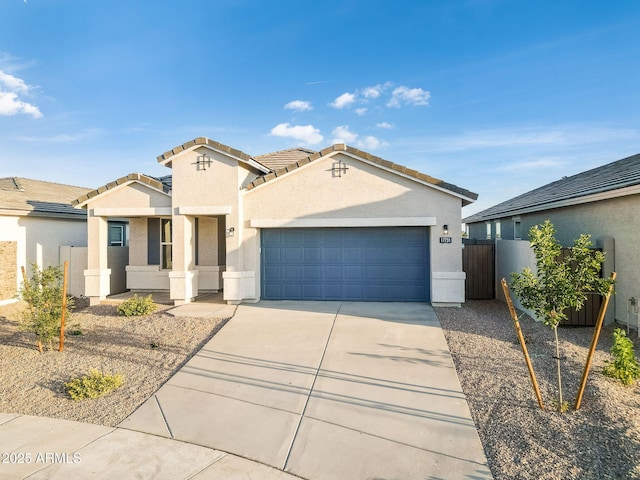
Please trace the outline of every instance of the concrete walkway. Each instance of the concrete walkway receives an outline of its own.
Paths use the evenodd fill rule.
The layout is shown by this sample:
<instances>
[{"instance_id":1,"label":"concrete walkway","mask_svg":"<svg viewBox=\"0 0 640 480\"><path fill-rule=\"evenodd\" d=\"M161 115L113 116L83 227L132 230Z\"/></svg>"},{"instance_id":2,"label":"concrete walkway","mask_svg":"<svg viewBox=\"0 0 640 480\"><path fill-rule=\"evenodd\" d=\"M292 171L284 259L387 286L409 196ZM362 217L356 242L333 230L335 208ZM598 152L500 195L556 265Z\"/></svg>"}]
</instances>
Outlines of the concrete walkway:
<instances>
[{"instance_id":1,"label":"concrete walkway","mask_svg":"<svg viewBox=\"0 0 640 480\"><path fill-rule=\"evenodd\" d=\"M242 458L213 449L123 429L48 418L24 416L0 413L0 480L58 480L81 479L104 480L120 479L187 480L229 479L262 480L296 480L296 478L276 469Z\"/></svg>"},{"instance_id":2,"label":"concrete walkway","mask_svg":"<svg viewBox=\"0 0 640 480\"><path fill-rule=\"evenodd\" d=\"M205 447L206 452L225 451L284 471L307 479L488 479L492 478L445 340L432 307L424 304L325 302L290 302L282 301L239 306L233 319L147 402L122 423L119 427ZM173 441L152 437L156 441Z\"/></svg>"}]
</instances>

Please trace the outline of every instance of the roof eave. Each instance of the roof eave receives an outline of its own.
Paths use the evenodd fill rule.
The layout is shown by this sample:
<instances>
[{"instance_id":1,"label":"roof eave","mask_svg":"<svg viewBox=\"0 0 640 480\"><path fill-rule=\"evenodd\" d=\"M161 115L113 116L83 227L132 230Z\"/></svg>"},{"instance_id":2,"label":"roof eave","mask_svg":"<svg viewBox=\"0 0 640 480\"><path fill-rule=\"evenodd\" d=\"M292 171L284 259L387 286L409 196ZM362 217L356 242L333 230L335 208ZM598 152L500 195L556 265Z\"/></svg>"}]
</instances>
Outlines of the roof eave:
<instances>
[{"instance_id":1,"label":"roof eave","mask_svg":"<svg viewBox=\"0 0 640 480\"><path fill-rule=\"evenodd\" d=\"M206 137L199 137L195 139L178 146L157 157L157 161L164 166L171 167L173 160L200 147L204 147L216 152L232 158L240 162L245 163L266 174L271 171L266 167L247 154L241 151L215 141L211 140Z\"/></svg>"},{"instance_id":2,"label":"roof eave","mask_svg":"<svg viewBox=\"0 0 640 480\"><path fill-rule=\"evenodd\" d=\"M91 201L97 197L109 191L134 183L139 183L167 196L171 196L167 187L157 180L143 174L136 173L132 173L126 176L121 177L116 180L89 192L86 194L72 201L71 204L74 208L79 209L83 208Z\"/></svg>"},{"instance_id":3,"label":"roof eave","mask_svg":"<svg viewBox=\"0 0 640 480\"><path fill-rule=\"evenodd\" d=\"M636 194L640 194L640 185L632 185L632 186L589 194L576 197L517 208L484 215L480 212L463 219L463 223L477 223L509 217L566 207L621 197Z\"/></svg>"}]
</instances>

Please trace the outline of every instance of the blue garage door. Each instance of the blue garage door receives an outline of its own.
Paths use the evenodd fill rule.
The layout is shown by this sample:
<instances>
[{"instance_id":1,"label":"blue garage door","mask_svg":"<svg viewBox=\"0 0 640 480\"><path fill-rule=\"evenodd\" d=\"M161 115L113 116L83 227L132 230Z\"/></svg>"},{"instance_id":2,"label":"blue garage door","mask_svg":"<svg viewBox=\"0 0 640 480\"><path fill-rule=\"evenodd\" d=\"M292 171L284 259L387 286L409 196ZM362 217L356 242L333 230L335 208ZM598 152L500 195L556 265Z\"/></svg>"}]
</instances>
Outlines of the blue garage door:
<instances>
[{"instance_id":1,"label":"blue garage door","mask_svg":"<svg viewBox=\"0 0 640 480\"><path fill-rule=\"evenodd\" d=\"M300 228L262 229L261 248L261 295L263 299L385 301L429 301L430 281L428 227L395 227L391 228Z\"/></svg>"}]
</instances>

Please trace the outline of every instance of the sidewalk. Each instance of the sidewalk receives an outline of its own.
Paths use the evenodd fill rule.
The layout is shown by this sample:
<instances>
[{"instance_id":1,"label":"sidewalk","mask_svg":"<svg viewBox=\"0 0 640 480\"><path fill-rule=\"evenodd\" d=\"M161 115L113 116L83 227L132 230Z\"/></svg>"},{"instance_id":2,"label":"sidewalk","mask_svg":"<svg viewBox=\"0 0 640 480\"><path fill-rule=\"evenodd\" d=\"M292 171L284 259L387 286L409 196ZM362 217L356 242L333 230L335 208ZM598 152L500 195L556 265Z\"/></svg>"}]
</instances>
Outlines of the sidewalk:
<instances>
[{"instance_id":1,"label":"sidewalk","mask_svg":"<svg viewBox=\"0 0 640 480\"><path fill-rule=\"evenodd\" d=\"M134 478L160 480L205 480L209 479L292 480L298 478L281 471L243 458L213 449L123 429L62 420L0 413L0 480L61 480L76 479L109 480L116 479L125 480Z\"/></svg>"}]
</instances>

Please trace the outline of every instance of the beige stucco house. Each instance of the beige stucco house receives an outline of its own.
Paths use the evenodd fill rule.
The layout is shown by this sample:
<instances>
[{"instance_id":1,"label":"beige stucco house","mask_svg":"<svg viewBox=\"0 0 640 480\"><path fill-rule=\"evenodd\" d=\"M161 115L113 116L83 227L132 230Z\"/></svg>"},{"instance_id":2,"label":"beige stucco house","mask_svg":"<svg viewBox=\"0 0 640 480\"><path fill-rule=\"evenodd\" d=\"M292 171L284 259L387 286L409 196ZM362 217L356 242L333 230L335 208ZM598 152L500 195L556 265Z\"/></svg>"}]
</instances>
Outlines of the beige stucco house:
<instances>
[{"instance_id":1,"label":"beige stucco house","mask_svg":"<svg viewBox=\"0 0 640 480\"><path fill-rule=\"evenodd\" d=\"M64 245L86 246L87 238L86 212L72 208L71 201L91 189L19 177L0 178L0 305L16 301L16 296L22 281L21 268L25 267L27 274L31 274L31 263L44 267L60 265L60 247Z\"/></svg>"},{"instance_id":2,"label":"beige stucco house","mask_svg":"<svg viewBox=\"0 0 640 480\"><path fill-rule=\"evenodd\" d=\"M477 194L340 143L319 152L298 148L254 157L209 139L201 137L177 147L158 157L159 163L171 169L171 176L157 178L133 173L75 199L74 207L86 209L88 224L88 268L85 272L85 293L95 305L110 294L106 242L109 218L126 218L129 222L129 262L126 268L128 290L168 290L175 304L191 303L200 293L223 290L223 298L230 303L253 302L263 299L294 299L382 301L426 301L439 304L459 304L464 301L465 276L461 263L461 207L475 201Z\"/></svg>"}]
</instances>

